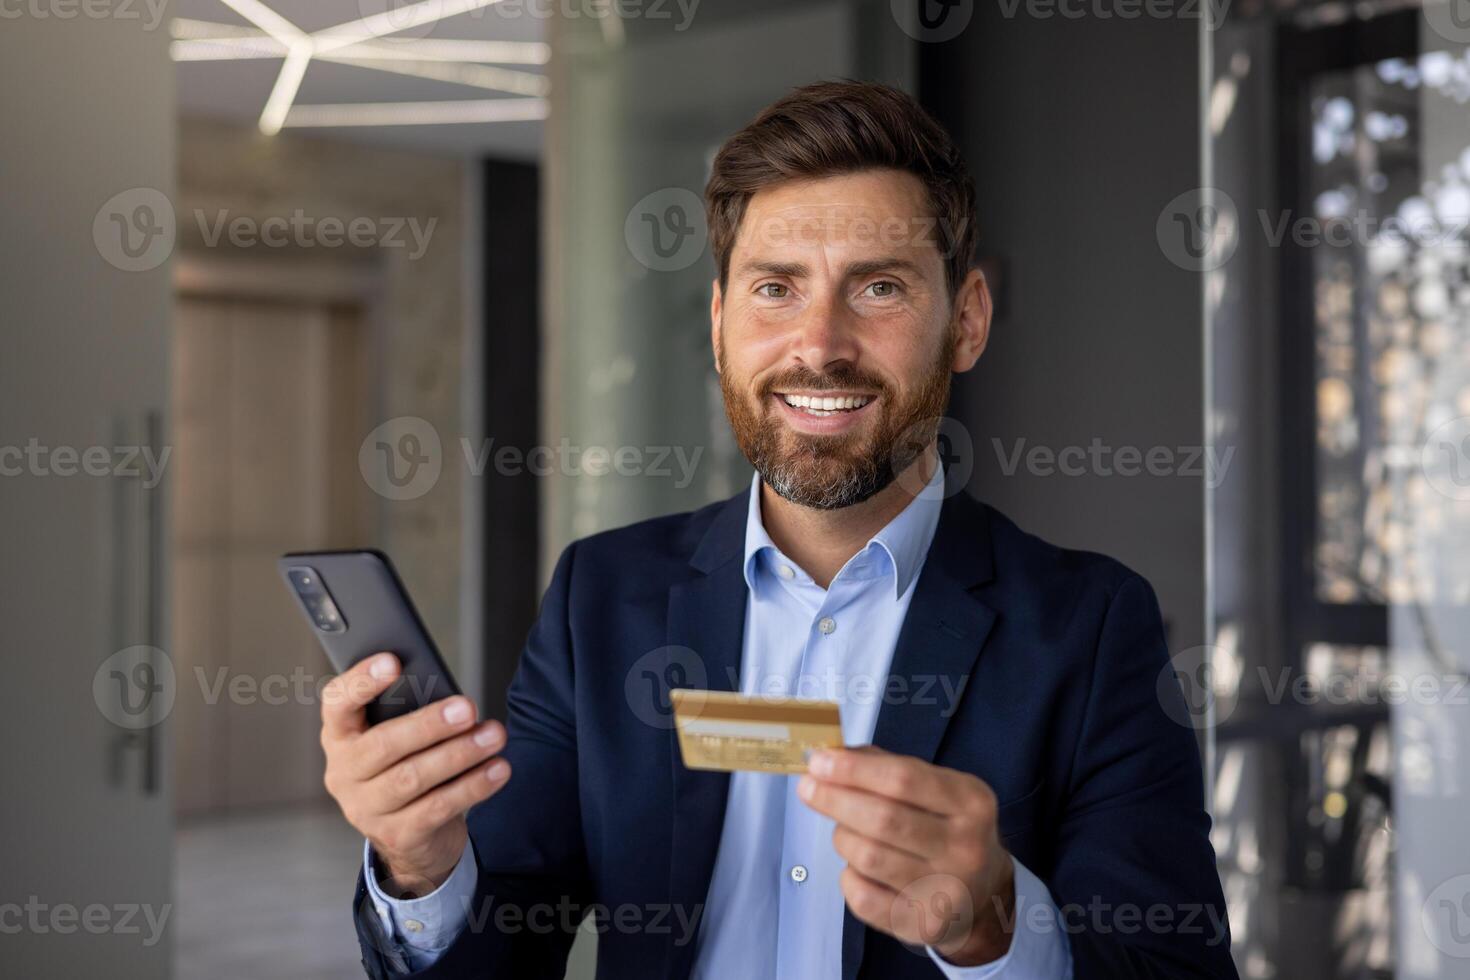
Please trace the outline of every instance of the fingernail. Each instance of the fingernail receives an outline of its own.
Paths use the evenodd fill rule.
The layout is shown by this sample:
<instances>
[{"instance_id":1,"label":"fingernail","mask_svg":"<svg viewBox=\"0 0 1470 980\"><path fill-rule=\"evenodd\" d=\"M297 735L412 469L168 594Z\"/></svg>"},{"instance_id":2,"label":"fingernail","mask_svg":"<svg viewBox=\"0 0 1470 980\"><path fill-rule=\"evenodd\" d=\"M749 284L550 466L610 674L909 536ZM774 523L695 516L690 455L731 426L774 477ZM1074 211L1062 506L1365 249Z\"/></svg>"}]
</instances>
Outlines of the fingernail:
<instances>
[{"instance_id":1,"label":"fingernail","mask_svg":"<svg viewBox=\"0 0 1470 980\"><path fill-rule=\"evenodd\" d=\"M824 751L819 751L812 754L808 762L808 771L815 775L825 777L831 775L834 767L834 760L831 753Z\"/></svg>"},{"instance_id":2,"label":"fingernail","mask_svg":"<svg viewBox=\"0 0 1470 980\"><path fill-rule=\"evenodd\" d=\"M497 782L505 778L508 774L508 765L502 760L497 760L490 764L486 771L486 775L489 780L493 782Z\"/></svg>"},{"instance_id":3,"label":"fingernail","mask_svg":"<svg viewBox=\"0 0 1470 980\"><path fill-rule=\"evenodd\" d=\"M395 665L395 658L390 654L379 654L371 663L369 669L372 676L379 679L387 678L392 675Z\"/></svg>"},{"instance_id":4,"label":"fingernail","mask_svg":"<svg viewBox=\"0 0 1470 980\"><path fill-rule=\"evenodd\" d=\"M443 709L443 717L446 722L452 725L463 723L471 717L471 709L469 703L463 700L454 700Z\"/></svg>"},{"instance_id":5,"label":"fingernail","mask_svg":"<svg viewBox=\"0 0 1470 980\"><path fill-rule=\"evenodd\" d=\"M804 775L799 779L797 790L799 797L805 801L810 801L816 789L816 783L810 776Z\"/></svg>"},{"instance_id":6,"label":"fingernail","mask_svg":"<svg viewBox=\"0 0 1470 980\"><path fill-rule=\"evenodd\" d=\"M491 724L474 733L473 739L478 746L487 748L499 741L501 737L500 725Z\"/></svg>"}]
</instances>

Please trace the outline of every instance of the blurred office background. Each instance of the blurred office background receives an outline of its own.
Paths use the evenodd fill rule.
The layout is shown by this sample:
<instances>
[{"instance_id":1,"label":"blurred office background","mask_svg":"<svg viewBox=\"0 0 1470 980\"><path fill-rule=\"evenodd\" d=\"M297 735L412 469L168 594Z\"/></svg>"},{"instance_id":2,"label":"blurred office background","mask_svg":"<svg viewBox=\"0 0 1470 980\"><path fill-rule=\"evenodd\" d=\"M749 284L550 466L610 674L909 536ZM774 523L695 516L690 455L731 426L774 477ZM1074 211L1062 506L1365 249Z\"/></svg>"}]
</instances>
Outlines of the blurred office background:
<instances>
[{"instance_id":1,"label":"blurred office background","mask_svg":"<svg viewBox=\"0 0 1470 980\"><path fill-rule=\"evenodd\" d=\"M273 568L281 551L366 546L389 551L460 679L495 716L551 562L573 537L737 493L750 475L726 428L708 340L710 262L697 198L720 140L793 85L836 76L883 80L912 91L962 142L978 185L979 254L999 301L990 352L957 386L943 448L975 493L1054 542L1112 553L1150 578L1162 600L1174 663L1204 755L1241 975L1306 980L1470 978L1470 718L1465 605L1470 602L1470 19L1457 4L1282 2L776 0L500 0L185 0L88 5L36 0L0 20L0 451L2 643L7 680L0 904L107 909L96 930L39 925L0 934L0 972L37 977L359 976L349 900L362 845L325 799L313 692L331 671ZM591 977L591 935L576 949L571 975Z\"/></svg>"}]
</instances>

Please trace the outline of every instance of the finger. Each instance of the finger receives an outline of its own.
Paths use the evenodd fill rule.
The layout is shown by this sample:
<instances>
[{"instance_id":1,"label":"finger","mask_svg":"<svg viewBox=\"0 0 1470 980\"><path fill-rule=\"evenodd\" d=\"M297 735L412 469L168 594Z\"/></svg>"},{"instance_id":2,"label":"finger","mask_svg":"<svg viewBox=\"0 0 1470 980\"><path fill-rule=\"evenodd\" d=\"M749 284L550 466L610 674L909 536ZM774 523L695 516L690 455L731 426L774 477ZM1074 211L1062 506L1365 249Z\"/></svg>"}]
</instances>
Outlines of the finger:
<instances>
[{"instance_id":1,"label":"finger","mask_svg":"<svg viewBox=\"0 0 1470 980\"><path fill-rule=\"evenodd\" d=\"M916 757L894 754L872 746L858 748L825 750L814 753L809 762L809 772L820 779L863 790L941 814L957 813L962 809L958 777L966 775L932 765Z\"/></svg>"},{"instance_id":2,"label":"finger","mask_svg":"<svg viewBox=\"0 0 1470 980\"><path fill-rule=\"evenodd\" d=\"M505 730L499 722L491 720L464 734L445 740L430 748L405 758L387 769L369 783L369 805L373 813L384 814L399 811L434 788L484 761L504 748L506 739Z\"/></svg>"},{"instance_id":3,"label":"finger","mask_svg":"<svg viewBox=\"0 0 1470 980\"><path fill-rule=\"evenodd\" d=\"M322 690L322 716L324 733L339 738L362 732L368 729L364 707L390 686L399 675L400 667L397 657L390 653L380 653L364 659L331 680Z\"/></svg>"},{"instance_id":4,"label":"finger","mask_svg":"<svg viewBox=\"0 0 1470 980\"><path fill-rule=\"evenodd\" d=\"M808 775L802 777L798 785L798 795L813 809L866 836L883 840L921 859L933 856L941 851L948 836L944 819L924 810L885 797L816 779Z\"/></svg>"},{"instance_id":5,"label":"finger","mask_svg":"<svg viewBox=\"0 0 1470 980\"><path fill-rule=\"evenodd\" d=\"M428 834L441 827L457 816L465 813L474 806L492 796L505 786L511 775L510 765L504 758L497 758L488 764L476 767L469 772L423 796L400 812L400 816L419 833Z\"/></svg>"},{"instance_id":6,"label":"finger","mask_svg":"<svg viewBox=\"0 0 1470 980\"><path fill-rule=\"evenodd\" d=\"M895 935L891 921L894 901L898 898L898 892L868 878L848 866L840 873L839 884L846 903L857 919L890 935Z\"/></svg>"},{"instance_id":7,"label":"finger","mask_svg":"<svg viewBox=\"0 0 1470 980\"><path fill-rule=\"evenodd\" d=\"M476 706L466 697L459 695L429 704L403 716L383 722L356 736L354 748L345 767L353 778L364 781L377 776L407 757L421 752L453 736L469 730L476 720Z\"/></svg>"},{"instance_id":8,"label":"finger","mask_svg":"<svg viewBox=\"0 0 1470 980\"><path fill-rule=\"evenodd\" d=\"M834 848L850 867L865 877L898 891L910 886L932 873L932 866L909 853L880 840L859 833L840 824L833 833Z\"/></svg>"}]
</instances>

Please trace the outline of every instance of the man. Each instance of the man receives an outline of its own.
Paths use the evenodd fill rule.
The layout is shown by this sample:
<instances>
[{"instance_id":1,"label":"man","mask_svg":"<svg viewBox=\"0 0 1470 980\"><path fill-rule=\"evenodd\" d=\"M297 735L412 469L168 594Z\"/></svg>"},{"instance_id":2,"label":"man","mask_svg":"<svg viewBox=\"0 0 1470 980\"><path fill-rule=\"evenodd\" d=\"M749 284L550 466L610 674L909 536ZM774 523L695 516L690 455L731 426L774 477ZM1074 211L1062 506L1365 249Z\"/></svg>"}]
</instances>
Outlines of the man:
<instances>
[{"instance_id":1,"label":"man","mask_svg":"<svg viewBox=\"0 0 1470 980\"><path fill-rule=\"evenodd\" d=\"M472 703L457 697L369 729L361 707L392 683L399 666L384 654L335 679L322 712L328 788L368 843L356 914L368 973L433 977L560 978L581 916L599 932L599 977L816 980L871 978L1235 977L1192 732L1170 721L1176 691L1157 685L1169 662L1155 598L1144 580L1108 558L1048 546L963 494L947 493L934 439L953 373L970 370L986 347L992 307L983 278L973 269L973 190L953 142L909 97L880 85L809 85L771 106L718 152L706 192L713 255L712 342L729 420L757 474L750 491L704 509L598 535L567 547L557 566L510 692L507 723L476 722ZM805 777L686 769L666 712L669 687L823 696L840 701L846 748L814 755Z\"/></svg>"}]
</instances>

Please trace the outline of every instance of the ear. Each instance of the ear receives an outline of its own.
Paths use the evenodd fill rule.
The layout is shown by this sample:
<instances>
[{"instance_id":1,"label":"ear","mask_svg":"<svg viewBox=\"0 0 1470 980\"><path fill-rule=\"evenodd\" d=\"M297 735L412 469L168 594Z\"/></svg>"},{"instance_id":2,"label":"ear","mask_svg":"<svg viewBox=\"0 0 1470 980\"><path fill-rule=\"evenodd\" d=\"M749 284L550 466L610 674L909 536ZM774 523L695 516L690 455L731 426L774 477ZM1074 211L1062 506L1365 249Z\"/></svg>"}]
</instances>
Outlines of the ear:
<instances>
[{"instance_id":1,"label":"ear","mask_svg":"<svg viewBox=\"0 0 1470 980\"><path fill-rule=\"evenodd\" d=\"M952 371L963 374L972 368L984 351L988 343L993 312L992 299L983 273L978 269L972 269L967 275L956 297L955 304L955 315L957 319L958 335L952 362Z\"/></svg>"},{"instance_id":2,"label":"ear","mask_svg":"<svg viewBox=\"0 0 1470 980\"><path fill-rule=\"evenodd\" d=\"M722 294L719 280L717 277L712 284L712 295L710 312L711 320L711 340L716 372L720 373L721 368L719 355L720 349L722 298Z\"/></svg>"}]
</instances>

